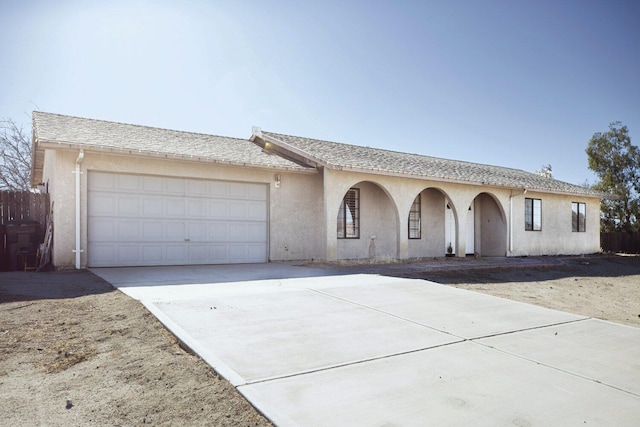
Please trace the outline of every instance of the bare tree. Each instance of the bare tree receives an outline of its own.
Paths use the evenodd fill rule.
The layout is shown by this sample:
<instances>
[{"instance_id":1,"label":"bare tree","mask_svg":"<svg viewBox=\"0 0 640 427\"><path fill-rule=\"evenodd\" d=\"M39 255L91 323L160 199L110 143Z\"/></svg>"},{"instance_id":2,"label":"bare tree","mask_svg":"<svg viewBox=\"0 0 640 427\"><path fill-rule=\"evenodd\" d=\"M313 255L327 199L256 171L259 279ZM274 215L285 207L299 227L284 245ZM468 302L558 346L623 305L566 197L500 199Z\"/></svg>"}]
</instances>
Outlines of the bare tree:
<instances>
[{"instance_id":1,"label":"bare tree","mask_svg":"<svg viewBox=\"0 0 640 427\"><path fill-rule=\"evenodd\" d=\"M19 126L11 119L0 120L0 190L12 190L17 191L31 189L30 180L32 157L32 146L30 136Z\"/></svg>"}]
</instances>

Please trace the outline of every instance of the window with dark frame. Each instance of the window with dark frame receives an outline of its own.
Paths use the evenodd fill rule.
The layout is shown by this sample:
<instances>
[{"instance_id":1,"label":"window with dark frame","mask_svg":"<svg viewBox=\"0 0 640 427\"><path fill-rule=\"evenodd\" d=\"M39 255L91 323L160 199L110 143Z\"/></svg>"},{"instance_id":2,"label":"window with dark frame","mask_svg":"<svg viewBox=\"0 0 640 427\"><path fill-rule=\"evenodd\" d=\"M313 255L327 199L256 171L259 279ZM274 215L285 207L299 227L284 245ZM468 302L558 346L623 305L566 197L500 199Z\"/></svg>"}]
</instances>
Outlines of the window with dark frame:
<instances>
[{"instance_id":1,"label":"window with dark frame","mask_svg":"<svg viewBox=\"0 0 640 427\"><path fill-rule=\"evenodd\" d=\"M572 232L586 232L586 204L578 202L572 202Z\"/></svg>"},{"instance_id":2,"label":"window with dark frame","mask_svg":"<svg viewBox=\"0 0 640 427\"><path fill-rule=\"evenodd\" d=\"M541 231L541 199L525 198L525 231Z\"/></svg>"},{"instance_id":3,"label":"window with dark frame","mask_svg":"<svg viewBox=\"0 0 640 427\"><path fill-rule=\"evenodd\" d=\"M360 231L359 220L360 216L359 195L359 189L355 188L351 188L346 193L340 206L337 219L337 237L340 239L359 239L360 235Z\"/></svg>"},{"instance_id":4,"label":"window with dark frame","mask_svg":"<svg viewBox=\"0 0 640 427\"><path fill-rule=\"evenodd\" d=\"M409 214L408 223L408 239L421 239L421 196L419 193L414 200L411 206Z\"/></svg>"}]
</instances>

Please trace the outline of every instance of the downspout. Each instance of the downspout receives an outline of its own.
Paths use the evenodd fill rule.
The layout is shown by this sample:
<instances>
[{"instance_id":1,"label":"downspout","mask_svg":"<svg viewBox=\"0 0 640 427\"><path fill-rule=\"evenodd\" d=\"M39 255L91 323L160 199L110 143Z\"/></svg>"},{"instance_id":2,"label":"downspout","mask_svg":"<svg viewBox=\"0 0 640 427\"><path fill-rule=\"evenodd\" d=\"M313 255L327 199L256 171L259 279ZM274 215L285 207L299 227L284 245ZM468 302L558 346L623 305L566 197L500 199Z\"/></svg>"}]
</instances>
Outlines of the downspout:
<instances>
[{"instance_id":1,"label":"downspout","mask_svg":"<svg viewBox=\"0 0 640 427\"><path fill-rule=\"evenodd\" d=\"M510 192L509 205L509 255L512 255L513 251L513 191Z\"/></svg>"},{"instance_id":2,"label":"downspout","mask_svg":"<svg viewBox=\"0 0 640 427\"><path fill-rule=\"evenodd\" d=\"M76 216L75 225L75 233L76 241L74 253L75 253L75 269L81 269L81 222L80 224L81 216L81 202L80 198L81 192L81 171L80 167L84 156L84 150L81 149L75 163L75 200L76 204L75 209Z\"/></svg>"}]
</instances>

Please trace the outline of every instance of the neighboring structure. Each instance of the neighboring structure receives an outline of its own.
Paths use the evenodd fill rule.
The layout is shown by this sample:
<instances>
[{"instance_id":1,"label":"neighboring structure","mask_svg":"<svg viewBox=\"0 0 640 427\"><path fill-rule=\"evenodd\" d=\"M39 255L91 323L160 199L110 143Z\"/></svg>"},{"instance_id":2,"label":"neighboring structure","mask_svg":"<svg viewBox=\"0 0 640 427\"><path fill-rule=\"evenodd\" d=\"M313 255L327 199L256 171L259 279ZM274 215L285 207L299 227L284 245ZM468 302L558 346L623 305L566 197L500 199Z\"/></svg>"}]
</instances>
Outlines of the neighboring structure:
<instances>
[{"instance_id":1,"label":"neighboring structure","mask_svg":"<svg viewBox=\"0 0 640 427\"><path fill-rule=\"evenodd\" d=\"M45 113L33 112L34 150L32 185L42 184L50 191L54 215L53 264L58 267L165 265L268 262L275 260L401 259L444 256L448 249L455 255L513 256L593 253L599 251L599 212L601 195L582 187L514 169L430 157L265 132L255 127L249 140L176 131Z\"/></svg>"}]
</instances>

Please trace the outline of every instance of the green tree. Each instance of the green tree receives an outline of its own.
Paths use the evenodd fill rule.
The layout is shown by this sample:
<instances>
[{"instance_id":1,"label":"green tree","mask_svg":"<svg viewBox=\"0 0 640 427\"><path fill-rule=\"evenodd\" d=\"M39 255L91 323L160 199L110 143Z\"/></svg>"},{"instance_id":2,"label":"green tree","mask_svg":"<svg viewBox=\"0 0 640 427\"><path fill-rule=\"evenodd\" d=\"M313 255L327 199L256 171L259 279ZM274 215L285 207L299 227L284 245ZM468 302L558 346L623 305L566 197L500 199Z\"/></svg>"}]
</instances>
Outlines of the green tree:
<instances>
[{"instance_id":1,"label":"green tree","mask_svg":"<svg viewBox=\"0 0 640 427\"><path fill-rule=\"evenodd\" d=\"M4 120L0 120L0 190L12 190L17 191L30 189L30 180L32 156L32 146L30 136L19 126L12 120L8 119Z\"/></svg>"},{"instance_id":2,"label":"green tree","mask_svg":"<svg viewBox=\"0 0 640 427\"><path fill-rule=\"evenodd\" d=\"M635 146L631 144L628 128L618 121L610 124L608 132L598 132L593 135L589 142L586 150L589 168L595 172L600 180L592 187L596 190L612 194L615 198L603 200L601 206L601 231L640 231L640 205L640 150Z\"/></svg>"}]
</instances>

